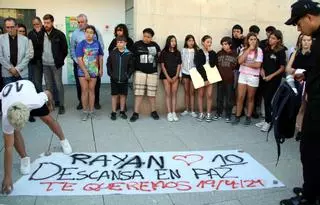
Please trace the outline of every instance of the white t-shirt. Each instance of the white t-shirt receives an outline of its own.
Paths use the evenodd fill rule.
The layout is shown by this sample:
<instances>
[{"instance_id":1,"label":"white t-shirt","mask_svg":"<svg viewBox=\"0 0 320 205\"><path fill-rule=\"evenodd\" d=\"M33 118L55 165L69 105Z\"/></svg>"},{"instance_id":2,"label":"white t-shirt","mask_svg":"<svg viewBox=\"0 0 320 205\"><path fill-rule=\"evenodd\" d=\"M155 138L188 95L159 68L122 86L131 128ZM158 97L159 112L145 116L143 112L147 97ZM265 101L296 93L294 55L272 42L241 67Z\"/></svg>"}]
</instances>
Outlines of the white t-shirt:
<instances>
[{"instance_id":1,"label":"white t-shirt","mask_svg":"<svg viewBox=\"0 0 320 205\"><path fill-rule=\"evenodd\" d=\"M0 98L2 101L2 129L4 133L9 134L13 134L14 132L14 127L8 122L7 115L8 108L13 104L19 102L20 102L26 105L30 110L39 108L43 106L48 100L48 99L47 95L43 92L39 93L37 93L35 87L33 83L27 80L19 80L19 81L11 83L5 86L2 90L0 94Z\"/></svg>"},{"instance_id":2,"label":"white t-shirt","mask_svg":"<svg viewBox=\"0 0 320 205\"><path fill-rule=\"evenodd\" d=\"M181 71L183 74L190 75L189 71L190 69L195 67L194 60L195 50L193 49L183 48L181 52L182 58L182 67Z\"/></svg>"},{"instance_id":3,"label":"white t-shirt","mask_svg":"<svg viewBox=\"0 0 320 205\"><path fill-rule=\"evenodd\" d=\"M245 63L262 62L263 62L263 51L259 48L258 48L257 52L257 56L255 52L256 51L250 51L248 55L246 61L245 59ZM250 75L254 75L259 76L260 74L260 68L258 69L251 68L246 66L240 65L239 72L245 74ZM243 54L244 50L245 49L242 49L239 55L239 56Z\"/></svg>"}]
</instances>

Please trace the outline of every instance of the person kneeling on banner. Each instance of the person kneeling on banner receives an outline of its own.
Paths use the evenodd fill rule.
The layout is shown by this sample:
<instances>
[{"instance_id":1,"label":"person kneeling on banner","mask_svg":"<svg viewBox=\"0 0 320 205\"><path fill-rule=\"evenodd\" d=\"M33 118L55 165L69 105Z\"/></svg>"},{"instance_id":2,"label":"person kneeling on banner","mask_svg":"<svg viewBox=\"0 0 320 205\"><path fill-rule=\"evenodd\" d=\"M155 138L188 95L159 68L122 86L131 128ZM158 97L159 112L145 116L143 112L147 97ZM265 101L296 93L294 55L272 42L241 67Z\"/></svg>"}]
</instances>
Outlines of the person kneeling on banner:
<instances>
[{"instance_id":1,"label":"person kneeling on banner","mask_svg":"<svg viewBox=\"0 0 320 205\"><path fill-rule=\"evenodd\" d=\"M2 101L2 127L4 138L4 178L2 184L2 193L9 195L13 188L12 177L12 149L15 148L21 158L20 170L23 175L29 174L31 169L30 162L30 157L27 155L23 138L21 134L21 129L24 127L28 120L30 115L39 117L59 138L64 154L72 154L72 149L68 141L64 136L63 132L58 122L49 114L53 109L53 101L51 93L48 91L37 93L34 85L31 81L25 80L21 80L7 84L2 90L0 94L0 98Z\"/></svg>"}]
</instances>

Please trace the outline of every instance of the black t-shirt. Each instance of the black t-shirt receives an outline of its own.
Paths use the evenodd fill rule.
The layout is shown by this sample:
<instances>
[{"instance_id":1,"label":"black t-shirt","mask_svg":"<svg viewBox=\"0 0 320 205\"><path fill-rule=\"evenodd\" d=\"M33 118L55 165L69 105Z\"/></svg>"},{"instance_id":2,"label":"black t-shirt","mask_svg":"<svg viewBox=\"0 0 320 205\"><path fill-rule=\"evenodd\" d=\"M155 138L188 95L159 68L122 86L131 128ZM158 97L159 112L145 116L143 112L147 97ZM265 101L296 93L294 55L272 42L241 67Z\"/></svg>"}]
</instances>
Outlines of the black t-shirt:
<instances>
[{"instance_id":1,"label":"black t-shirt","mask_svg":"<svg viewBox=\"0 0 320 205\"><path fill-rule=\"evenodd\" d=\"M135 69L148 74L155 73L157 72L157 68L158 54L160 52L160 48L158 44L156 42L152 42L148 44L146 44L141 40L135 43L132 48L132 52L133 52L135 59Z\"/></svg>"},{"instance_id":2,"label":"black t-shirt","mask_svg":"<svg viewBox=\"0 0 320 205\"><path fill-rule=\"evenodd\" d=\"M166 51L162 51L160 57L159 63L164 63L164 66L167 72L170 77L174 77L176 75L177 71L177 69L178 65L182 64L181 54L179 51L171 52Z\"/></svg>"},{"instance_id":3,"label":"black t-shirt","mask_svg":"<svg viewBox=\"0 0 320 205\"><path fill-rule=\"evenodd\" d=\"M285 66L286 64L286 56L285 49L281 49L280 51L276 52L274 50L266 49L264 50L263 59L263 67L265 71L265 74L266 76L271 74L275 72L279 69L280 69L280 66ZM279 77L282 77L280 74Z\"/></svg>"},{"instance_id":4,"label":"black t-shirt","mask_svg":"<svg viewBox=\"0 0 320 205\"><path fill-rule=\"evenodd\" d=\"M310 52L304 54L300 51L297 51L297 52L292 65L292 68L297 69L305 69L307 71L311 68L312 64L312 57Z\"/></svg>"},{"instance_id":5,"label":"black t-shirt","mask_svg":"<svg viewBox=\"0 0 320 205\"><path fill-rule=\"evenodd\" d=\"M14 38L9 35L9 39L10 51L10 61L13 66L16 66L17 65L18 57L18 42L17 40L18 36L15 36Z\"/></svg>"}]
</instances>

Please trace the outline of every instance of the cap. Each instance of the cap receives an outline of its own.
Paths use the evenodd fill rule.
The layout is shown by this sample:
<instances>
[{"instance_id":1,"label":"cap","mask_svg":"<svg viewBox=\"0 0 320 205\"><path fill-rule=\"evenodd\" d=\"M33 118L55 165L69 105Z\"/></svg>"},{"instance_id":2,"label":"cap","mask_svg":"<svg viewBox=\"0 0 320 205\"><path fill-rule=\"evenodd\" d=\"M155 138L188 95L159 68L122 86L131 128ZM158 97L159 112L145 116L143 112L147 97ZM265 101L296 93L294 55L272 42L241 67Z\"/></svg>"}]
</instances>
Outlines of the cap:
<instances>
[{"instance_id":1,"label":"cap","mask_svg":"<svg viewBox=\"0 0 320 205\"><path fill-rule=\"evenodd\" d=\"M298 1L291 5L291 18L284 23L287 25L295 25L301 17L305 16L307 14L319 14L320 12L320 6L318 2L315 2L311 0L298 0Z\"/></svg>"}]
</instances>

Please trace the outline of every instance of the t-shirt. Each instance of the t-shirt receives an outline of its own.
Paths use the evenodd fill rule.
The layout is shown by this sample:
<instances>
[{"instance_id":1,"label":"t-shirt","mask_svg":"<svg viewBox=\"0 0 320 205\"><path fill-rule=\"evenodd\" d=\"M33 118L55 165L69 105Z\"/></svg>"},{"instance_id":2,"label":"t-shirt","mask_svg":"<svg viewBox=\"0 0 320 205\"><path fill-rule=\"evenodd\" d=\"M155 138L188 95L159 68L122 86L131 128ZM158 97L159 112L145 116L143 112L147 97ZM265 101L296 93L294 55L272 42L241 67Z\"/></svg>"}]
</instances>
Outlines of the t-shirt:
<instances>
[{"instance_id":1,"label":"t-shirt","mask_svg":"<svg viewBox=\"0 0 320 205\"><path fill-rule=\"evenodd\" d=\"M43 106L48 100L48 99L47 95L43 92L39 93L37 93L34 85L31 81L25 80L20 80L6 85L2 90L0 94L0 98L2 101L2 129L4 133L9 134L13 134L14 132L14 127L8 122L7 115L8 108L13 104L19 102L20 102L27 106L30 110L39 108Z\"/></svg>"},{"instance_id":2,"label":"t-shirt","mask_svg":"<svg viewBox=\"0 0 320 205\"><path fill-rule=\"evenodd\" d=\"M248 55L246 61L245 59L245 63L263 62L263 53L261 49L259 48L257 48L257 55L255 50L251 51L250 51ZM256 76L260 75L260 67L259 69L251 68L246 66L240 65L239 71L244 74L251 75L256 75ZM242 49L239 55L239 56L243 54L244 50L245 49Z\"/></svg>"},{"instance_id":3,"label":"t-shirt","mask_svg":"<svg viewBox=\"0 0 320 205\"><path fill-rule=\"evenodd\" d=\"M266 76L271 74L277 71L281 66L285 66L286 64L286 56L285 49L281 49L280 51L276 52L274 51L269 49L265 49L264 51L263 60L263 67L265 71L265 74ZM280 78L283 76L279 75L277 77L279 76Z\"/></svg>"},{"instance_id":4,"label":"t-shirt","mask_svg":"<svg viewBox=\"0 0 320 205\"><path fill-rule=\"evenodd\" d=\"M234 80L234 74L233 70L237 68L237 63L238 63L237 59L237 55L236 53L232 51L229 53L228 53L223 50L222 50L217 53L217 61L218 59L217 67L224 83L232 84Z\"/></svg>"},{"instance_id":5,"label":"t-shirt","mask_svg":"<svg viewBox=\"0 0 320 205\"><path fill-rule=\"evenodd\" d=\"M189 71L190 69L195 67L194 59L195 53L195 49L193 49L183 48L181 52L182 60L182 67L181 71L183 74L190 75Z\"/></svg>"},{"instance_id":6,"label":"t-shirt","mask_svg":"<svg viewBox=\"0 0 320 205\"><path fill-rule=\"evenodd\" d=\"M312 56L310 52L304 54L300 51L297 51L295 58L292 65L292 68L297 69L305 69L307 71L311 69L314 65L313 66Z\"/></svg>"},{"instance_id":7,"label":"t-shirt","mask_svg":"<svg viewBox=\"0 0 320 205\"><path fill-rule=\"evenodd\" d=\"M76 57L82 57L84 62L85 66L90 74L96 74L97 76L99 69L99 56L103 56L103 50L101 46L99 41L95 40L93 42L89 43L85 40L83 40L77 45L76 52ZM79 65L78 64L78 69L81 69Z\"/></svg>"},{"instance_id":8,"label":"t-shirt","mask_svg":"<svg viewBox=\"0 0 320 205\"><path fill-rule=\"evenodd\" d=\"M157 71L157 67L158 53L160 52L160 48L158 44L154 42L147 44L141 40L136 42L133 46L132 51L135 57L135 69L147 74L156 73Z\"/></svg>"},{"instance_id":9,"label":"t-shirt","mask_svg":"<svg viewBox=\"0 0 320 205\"><path fill-rule=\"evenodd\" d=\"M170 77L174 77L175 76L177 72L177 68L182 62L181 55L179 51L171 52L166 51L162 51L160 56L160 60L159 63L164 63L164 67L165 67L167 72Z\"/></svg>"}]
</instances>

